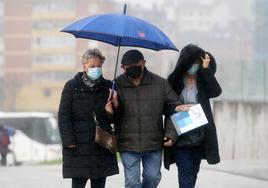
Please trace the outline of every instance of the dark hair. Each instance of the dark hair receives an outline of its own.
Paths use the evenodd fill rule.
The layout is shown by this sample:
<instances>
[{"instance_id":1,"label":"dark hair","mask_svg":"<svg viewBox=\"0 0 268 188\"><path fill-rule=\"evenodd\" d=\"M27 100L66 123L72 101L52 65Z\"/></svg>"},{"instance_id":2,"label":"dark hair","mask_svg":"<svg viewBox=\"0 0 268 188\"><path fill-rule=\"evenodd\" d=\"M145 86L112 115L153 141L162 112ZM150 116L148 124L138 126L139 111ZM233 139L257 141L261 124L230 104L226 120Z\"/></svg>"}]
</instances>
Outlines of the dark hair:
<instances>
[{"instance_id":1,"label":"dark hair","mask_svg":"<svg viewBox=\"0 0 268 188\"><path fill-rule=\"evenodd\" d=\"M143 54L139 51L134 49L135 50L130 50L125 53L122 58L121 63L123 65L128 65L137 64L142 60L144 60L144 58Z\"/></svg>"},{"instance_id":2,"label":"dark hair","mask_svg":"<svg viewBox=\"0 0 268 188\"><path fill-rule=\"evenodd\" d=\"M188 44L182 49L176 65L175 68L171 74L172 75L176 77L183 74L187 72L192 65L197 61L200 63L202 62L200 57L205 57L205 53L206 53L203 49L196 45L192 44Z\"/></svg>"},{"instance_id":3,"label":"dark hair","mask_svg":"<svg viewBox=\"0 0 268 188\"><path fill-rule=\"evenodd\" d=\"M203 49L196 45L192 44L188 44L182 49L179 57L177 63L177 67L180 64L185 64L190 65L189 67L197 61L201 62L201 58L199 57L205 57L205 51Z\"/></svg>"}]
</instances>

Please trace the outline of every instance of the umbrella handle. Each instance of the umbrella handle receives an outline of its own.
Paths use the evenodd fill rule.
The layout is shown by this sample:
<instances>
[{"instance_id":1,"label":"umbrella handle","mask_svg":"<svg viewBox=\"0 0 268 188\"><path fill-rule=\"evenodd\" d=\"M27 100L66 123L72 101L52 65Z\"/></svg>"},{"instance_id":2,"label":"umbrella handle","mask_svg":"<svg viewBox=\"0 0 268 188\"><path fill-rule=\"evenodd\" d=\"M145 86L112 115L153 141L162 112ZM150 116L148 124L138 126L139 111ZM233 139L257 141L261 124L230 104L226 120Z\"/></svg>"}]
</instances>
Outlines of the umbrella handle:
<instances>
[{"instance_id":1,"label":"umbrella handle","mask_svg":"<svg viewBox=\"0 0 268 188\"><path fill-rule=\"evenodd\" d=\"M108 99L108 101L112 100L114 94L115 88L115 81L113 79L112 84L112 89L111 94Z\"/></svg>"},{"instance_id":2,"label":"umbrella handle","mask_svg":"<svg viewBox=\"0 0 268 188\"><path fill-rule=\"evenodd\" d=\"M112 83L112 87L111 98L113 98L113 96L115 88L115 81L113 79Z\"/></svg>"},{"instance_id":3,"label":"umbrella handle","mask_svg":"<svg viewBox=\"0 0 268 188\"><path fill-rule=\"evenodd\" d=\"M116 77L116 75L118 63L120 50L121 45L120 47L121 43L120 45L121 41L121 37L119 40L120 42L119 43L117 55L116 64L114 76L114 80ZM111 100L113 97L114 92L115 88L115 82L113 79L112 84L112 90L111 95L109 100ZM126 14L127 6L127 4L124 4L124 12L122 13Z\"/></svg>"}]
</instances>

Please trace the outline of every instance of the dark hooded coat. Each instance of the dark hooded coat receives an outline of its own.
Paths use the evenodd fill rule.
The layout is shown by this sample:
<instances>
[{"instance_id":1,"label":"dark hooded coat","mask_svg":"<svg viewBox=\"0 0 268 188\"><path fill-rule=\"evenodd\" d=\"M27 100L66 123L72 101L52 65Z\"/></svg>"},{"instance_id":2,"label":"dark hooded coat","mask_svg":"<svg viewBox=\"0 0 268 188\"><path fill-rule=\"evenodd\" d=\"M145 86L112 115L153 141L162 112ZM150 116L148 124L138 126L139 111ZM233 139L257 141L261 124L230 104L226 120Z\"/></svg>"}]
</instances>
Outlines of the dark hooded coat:
<instances>
[{"instance_id":1,"label":"dark hooded coat","mask_svg":"<svg viewBox=\"0 0 268 188\"><path fill-rule=\"evenodd\" d=\"M95 143L95 123L93 117L93 111L96 115L101 127L108 131L111 131L110 121L105 111L105 107L109 94L109 88L111 88L111 81L106 80L102 77L96 82L94 87L90 88L85 85L82 79L82 73L78 73L75 77L66 83L62 92L58 115L60 135L61 137L63 148L63 177L66 178L82 177L91 178L98 178L113 175L119 173L117 162L116 155L109 152L107 149L103 148ZM74 149L70 149L66 147L72 143L78 146Z\"/></svg>"},{"instance_id":2,"label":"dark hooded coat","mask_svg":"<svg viewBox=\"0 0 268 188\"><path fill-rule=\"evenodd\" d=\"M184 83L183 79L185 74L193 64L196 60L200 62L200 67L197 73L197 83L196 81L198 91L197 96L197 100L201 105L208 120L208 123L204 127L204 137L203 141L200 146L202 150L203 158L205 158L209 164L215 164L220 161L216 129L211 108L210 104L209 99L216 97L220 95L222 90L214 75L216 71L216 63L214 58L209 52L210 59L210 63L208 68L203 68L202 66L200 56L204 57L205 53L207 53L197 46L190 44L183 48L174 71L169 75L168 80L171 86L179 97L184 87ZM179 149L177 146L180 138L177 135L174 128L171 123L170 119L166 119L166 129L165 136L171 139L175 143L173 147L177 147L176 149ZM164 165L168 170L170 164L174 163L173 148L167 147L165 148Z\"/></svg>"}]
</instances>

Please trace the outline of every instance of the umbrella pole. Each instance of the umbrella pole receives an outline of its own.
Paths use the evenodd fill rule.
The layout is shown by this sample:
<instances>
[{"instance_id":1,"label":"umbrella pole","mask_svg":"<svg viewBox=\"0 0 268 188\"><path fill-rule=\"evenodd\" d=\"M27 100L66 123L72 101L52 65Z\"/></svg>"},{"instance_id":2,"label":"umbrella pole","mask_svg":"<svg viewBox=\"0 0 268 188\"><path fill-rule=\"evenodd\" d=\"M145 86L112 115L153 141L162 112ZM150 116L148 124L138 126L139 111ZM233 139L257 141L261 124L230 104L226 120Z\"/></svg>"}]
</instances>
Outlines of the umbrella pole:
<instances>
[{"instance_id":1,"label":"umbrella pole","mask_svg":"<svg viewBox=\"0 0 268 188\"><path fill-rule=\"evenodd\" d=\"M114 75L114 79L115 81L117 70L118 63L120 50L121 45L120 47L121 41L121 36L119 39L119 43L117 55L116 64ZM124 9L123 14L126 14L127 4L124 4Z\"/></svg>"},{"instance_id":2,"label":"umbrella pole","mask_svg":"<svg viewBox=\"0 0 268 188\"><path fill-rule=\"evenodd\" d=\"M118 63L120 51L121 37L119 39L119 44L117 54L116 65L114 75L114 81L116 77ZM124 9L123 14L126 14L127 6L127 4L124 4ZM113 80L113 84L114 86L114 82Z\"/></svg>"},{"instance_id":3,"label":"umbrella pole","mask_svg":"<svg viewBox=\"0 0 268 188\"><path fill-rule=\"evenodd\" d=\"M112 90L110 100L112 100L114 92L115 86L115 81L117 70L119 57L120 51L120 49L121 45L120 47L121 39L120 37L119 40L119 44L117 54L116 63L114 75L114 78L112 82ZM124 5L124 9L123 14L126 14L127 5L125 3Z\"/></svg>"},{"instance_id":4,"label":"umbrella pole","mask_svg":"<svg viewBox=\"0 0 268 188\"><path fill-rule=\"evenodd\" d=\"M120 51L120 46L118 46L117 56L116 61L116 63L114 75L114 80L115 80L117 72L118 63Z\"/></svg>"},{"instance_id":5,"label":"umbrella pole","mask_svg":"<svg viewBox=\"0 0 268 188\"><path fill-rule=\"evenodd\" d=\"M120 51L120 46L119 44L118 48L116 62L115 70L114 74L114 78L112 82L112 90L110 98L110 100L112 100L114 92L115 86L115 81L117 70L119 57ZM121 37L120 40L121 42Z\"/></svg>"}]
</instances>

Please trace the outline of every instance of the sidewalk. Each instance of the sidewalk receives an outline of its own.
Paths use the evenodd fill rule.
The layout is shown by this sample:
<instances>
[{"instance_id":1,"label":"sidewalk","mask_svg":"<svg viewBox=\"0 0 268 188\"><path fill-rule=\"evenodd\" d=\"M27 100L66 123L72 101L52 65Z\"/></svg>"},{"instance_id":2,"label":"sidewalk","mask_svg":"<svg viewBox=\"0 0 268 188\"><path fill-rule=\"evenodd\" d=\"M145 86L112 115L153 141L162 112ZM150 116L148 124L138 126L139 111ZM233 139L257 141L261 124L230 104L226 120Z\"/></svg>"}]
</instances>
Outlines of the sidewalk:
<instances>
[{"instance_id":1,"label":"sidewalk","mask_svg":"<svg viewBox=\"0 0 268 188\"><path fill-rule=\"evenodd\" d=\"M203 169L216 171L224 173L232 174L237 176L241 176L245 177L252 178L265 181L268 181L268 161L224 161L217 165L209 165L203 162L202 167Z\"/></svg>"},{"instance_id":2,"label":"sidewalk","mask_svg":"<svg viewBox=\"0 0 268 188\"><path fill-rule=\"evenodd\" d=\"M198 178L196 188L268 188L268 161L225 161L218 165L214 166L207 165L205 161L201 164L201 169ZM71 180L67 179L63 180L62 178L60 165L50 165L46 166L32 166L10 167L5 167L7 168L0 167L0 187L3 188L53 188L66 188L71 187ZM177 170L174 164L169 171L162 169L162 179L158 187L159 188L178 188L177 179ZM121 163L119 163L120 170L120 174L108 178L106 188L123 188L124 186L123 168ZM90 183L88 183L87 188L90 188Z\"/></svg>"}]
</instances>

